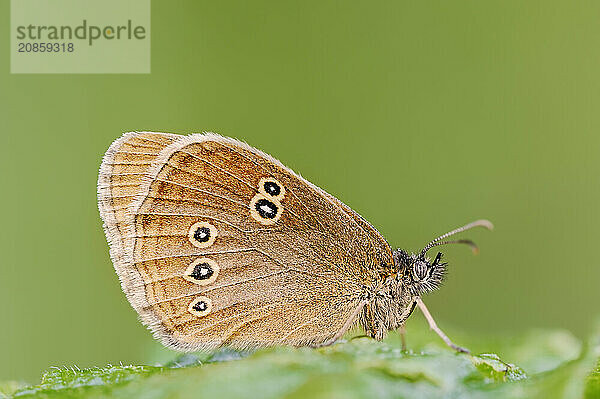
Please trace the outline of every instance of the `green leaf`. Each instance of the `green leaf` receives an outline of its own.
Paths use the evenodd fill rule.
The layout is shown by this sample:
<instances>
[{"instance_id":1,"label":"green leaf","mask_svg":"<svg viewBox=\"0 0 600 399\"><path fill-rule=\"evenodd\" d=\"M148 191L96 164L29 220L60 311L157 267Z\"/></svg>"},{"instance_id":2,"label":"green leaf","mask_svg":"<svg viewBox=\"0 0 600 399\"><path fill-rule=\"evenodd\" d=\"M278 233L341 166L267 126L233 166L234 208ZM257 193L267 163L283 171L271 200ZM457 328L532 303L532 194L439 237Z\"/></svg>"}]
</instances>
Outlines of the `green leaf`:
<instances>
[{"instance_id":1,"label":"green leaf","mask_svg":"<svg viewBox=\"0 0 600 399\"><path fill-rule=\"evenodd\" d=\"M26 386L26 383L22 382L14 381L6 381L4 382L0 382L0 399L8 398L12 396L13 393L22 388Z\"/></svg>"},{"instance_id":2,"label":"green leaf","mask_svg":"<svg viewBox=\"0 0 600 399\"><path fill-rule=\"evenodd\" d=\"M512 364L506 363L499 358L497 354L480 354L482 355L472 357L472 362L484 376L487 374L489 379L497 382L516 381L527 379L527 377L524 371L518 367Z\"/></svg>"},{"instance_id":3,"label":"green leaf","mask_svg":"<svg viewBox=\"0 0 600 399\"><path fill-rule=\"evenodd\" d=\"M600 398L600 359L597 363L595 368L586 379L585 396L586 399L595 399Z\"/></svg>"},{"instance_id":4,"label":"green leaf","mask_svg":"<svg viewBox=\"0 0 600 399\"><path fill-rule=\"evenodd\" d=\"M71 397L78 397L91 387L96 387L103 392L108 392L112 389L131 381L137 379L165 370L165 368L160 367L124 365L116 366L110 365L103 368L92 368L86 369L72 368L54 369L44 374L39 385L18 390L15 394L16 397L24 396L47 397L58 397L55 395L68 395Z\"/></svg>"},{"instance_id":5,"label":"green leaf","mask_svg":"<svg viewBox=\"0 0 600 399\"><path fill-rule=\"evenodd\" d=\"M458 354L439 344L437 337L422 326L411 324L407 338L411 350L402 352L399 334L393 334L382 343L366 338L349 339L329 347L319 348L273 348L250 353L225 349L206 354L184 354L160 367L146 366L110 366L100 369L58 369L46 373L39 385L6 391L16 397L47 398L171 398L193 398L202 397L235 398L257 397L266 398L422 398L582 398L599 398L600 380L597 340L589 343L583 351L579 342L569 334L561 331L534 331L521 337L488 340L488 346L501 354L485 353L476 355ZM485 339L458 335L459 343L472 343L478 348L485 346Z\"/></svg>"}]
</instances>

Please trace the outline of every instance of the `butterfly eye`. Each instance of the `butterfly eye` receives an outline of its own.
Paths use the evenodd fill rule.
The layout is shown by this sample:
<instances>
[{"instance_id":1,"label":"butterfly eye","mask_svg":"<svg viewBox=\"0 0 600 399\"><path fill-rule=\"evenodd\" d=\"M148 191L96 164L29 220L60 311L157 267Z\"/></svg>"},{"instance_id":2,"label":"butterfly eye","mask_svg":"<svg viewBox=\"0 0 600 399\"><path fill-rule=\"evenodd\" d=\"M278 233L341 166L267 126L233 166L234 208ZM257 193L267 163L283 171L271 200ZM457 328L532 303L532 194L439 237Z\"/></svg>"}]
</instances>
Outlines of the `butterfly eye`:
<instances>
[{"instance_id":1,"label":"butterfly eye","mask_svg":"<svg viewBox=\"0 0 600 399\"><path fill-rule=\"evenodd\" d=\"M216 238L218 233L216 228L211 224L207 222L197 222L191 226L189 230L188 237L191 243L195 246L200 248L204 248L209 246L213 244Z\"/></svg>"},{"instance_id":2,"label":"butterfly eye","mask_svg":"<svg viewBox=\"0 0 600 399\"><path fill-rule=\"evenodd\" d=\"M187 280L193 283L201 285L207 285L213 283L216 279L220 270L219 266L214 260L206 258L199 258L190 264L186 270L183 277Z\"/></svg>"},{"instance_id":3,"label":"butterfly eye","mask_svg":"<svg viewBox=\"0 0 600 399\"><path fill-rule=\"evenodd\" d=\"M198 297L191 302L188 307L188 311L194 315L201 317L209 314L212 308L212 302L209 298L200 296L202 297Z\"/></svg>"},{"instance_id":4,"label":"butterfly eye","mask_svg":"<svg viewBox=\"0 0 600 399\"><path fill-rule=\"evenodd\" d=\"M274 224L279 218L281 215L283 210L283 206L278 201L265 198L263 194L257 194L252 200L250 204L250 211L253 218L261 223L261 224L268 225Z\"/></svg>"},{"instance_id":5,"label":"butterfly eye","mask_svg":"<svg viewBox=\"0 0 600 399\"><path fill-rule=\"evenodd\" d=\"M271 197L279 201L282 200L285 194L285 190L283 186L280 182L273 178L262 178L259 183L258 189L262 193L268 198Z\"/></svg>"}]
</instances>

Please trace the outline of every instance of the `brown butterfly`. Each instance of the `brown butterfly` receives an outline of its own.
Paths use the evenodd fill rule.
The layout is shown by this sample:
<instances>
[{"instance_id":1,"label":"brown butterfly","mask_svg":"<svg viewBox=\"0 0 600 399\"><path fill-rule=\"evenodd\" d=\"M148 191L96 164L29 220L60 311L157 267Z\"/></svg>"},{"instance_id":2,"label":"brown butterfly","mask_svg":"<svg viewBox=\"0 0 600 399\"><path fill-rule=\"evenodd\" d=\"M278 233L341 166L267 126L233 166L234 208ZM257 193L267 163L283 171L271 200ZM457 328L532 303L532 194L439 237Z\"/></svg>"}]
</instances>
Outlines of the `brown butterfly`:
<instances>
[{"instance_id":1,"label":"brown butterfly","mask_svg":"<svg viewBox=\"0 0 600 399\"><path fill-rule=\"evenodd\" d=\"M470 240L444 241L448 236L478 226L492 228L490 221L479 220L436 238L417 254L392 249L375 228L342 202L304 179L270 156L240 141L210 133L185 136L163 133L131 132L116 140L106 152L100 170L98 186L99 207L115 268L126 296L145 324L164 345L184 351L211 349L225 345L237 348L252 348L276 345L330 345L356 324L363 327L367 335L379 340L389 331L401 327L418 304L432 327L454 350L467 351L452 343L436 325L421 299L422 295L439 287L446 269L439 252L432 262L425 256L432 247L453 243L464 243L476 248Z\"/></svg>"}]
</instances>

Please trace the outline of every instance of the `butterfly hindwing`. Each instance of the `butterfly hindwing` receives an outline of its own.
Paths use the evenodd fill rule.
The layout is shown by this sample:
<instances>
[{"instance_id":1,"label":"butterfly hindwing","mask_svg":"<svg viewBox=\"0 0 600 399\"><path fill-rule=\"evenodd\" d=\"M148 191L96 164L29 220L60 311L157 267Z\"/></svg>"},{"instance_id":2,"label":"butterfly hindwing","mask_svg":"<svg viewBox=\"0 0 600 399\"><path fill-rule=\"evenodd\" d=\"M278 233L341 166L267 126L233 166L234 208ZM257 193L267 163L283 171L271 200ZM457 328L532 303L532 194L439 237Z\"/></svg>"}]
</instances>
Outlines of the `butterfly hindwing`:
<instances>
[{"instance_id":1,"label":"butterfly hindwing","mask_svg":"<svg viewBox=\"0 0 600 399\"><path fill-rule=\"evenodd\" d=\"M139 283L139 274L132 270L131 265L125 263L126 248L131 246L130 240L125 238L129 227L130 207L134 199L139 192L143 179L153 162L161 151L175 140L182 136L161 133L139 132L131 132L125 134L114 142L107 151L100 168L98 184L98 203L101 216L104 222L104 229L111 248L111 257L116 270L120 278L123 289L131 302L133 298L129 296L135 292L131 287Z\"/></svg>"},{"instance_id":2,"label":"butterfly hindwing","mask_svg":"<svg viewBox=\"0 0 600 399\"><path fill-rule=\"evenodd\" d=\"M377 283L392 260L389 246L376 230L341 202L295 174L273 158L241 142L212 134L185 136L165 135L165 141L171 141L154 158L127 210L121 244L124 249L121 272L134 277L124 289L129 290L128 297L145 322L165 344L183 350L206 349L226 345L243 348L282 344L303 345L325 343L352 322L363 303L364 286Z\"/></svg>"}]
</instances>

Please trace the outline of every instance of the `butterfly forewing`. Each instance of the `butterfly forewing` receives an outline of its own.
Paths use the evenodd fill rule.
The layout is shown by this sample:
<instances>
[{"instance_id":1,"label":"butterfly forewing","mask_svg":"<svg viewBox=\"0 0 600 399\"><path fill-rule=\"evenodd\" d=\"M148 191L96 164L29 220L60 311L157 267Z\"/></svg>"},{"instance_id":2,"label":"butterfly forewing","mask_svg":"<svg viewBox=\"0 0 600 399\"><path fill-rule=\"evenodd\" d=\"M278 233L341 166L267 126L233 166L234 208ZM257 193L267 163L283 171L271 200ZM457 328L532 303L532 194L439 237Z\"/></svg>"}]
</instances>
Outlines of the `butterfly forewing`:
<instances>
[{"instance_id":1,"label":"butterfly forewing","mask_svg":"<svg viewBox=\"0 0 600 399\"><path fill-rule=\"evenodd\" d=\"M212 134L181 137L174 141L172 135L165 136L165 141L172 141L156 155L127 211L123 225L127 231L121 240L131 240L120 244L124 251L121 272L132 274L136 283L123 288L132 291L128 297L145 322L165 344L183 350L205 349L226 345L245 348L281 344L319 344L331 339L356 316L356 310L364 304L365 286L374 286L392 263L390 247L376 230L341 202L300 177L271 157L238 141ZM106 230L110 240L115 242L114 231Z\"/></svg>"}]
</instances>

